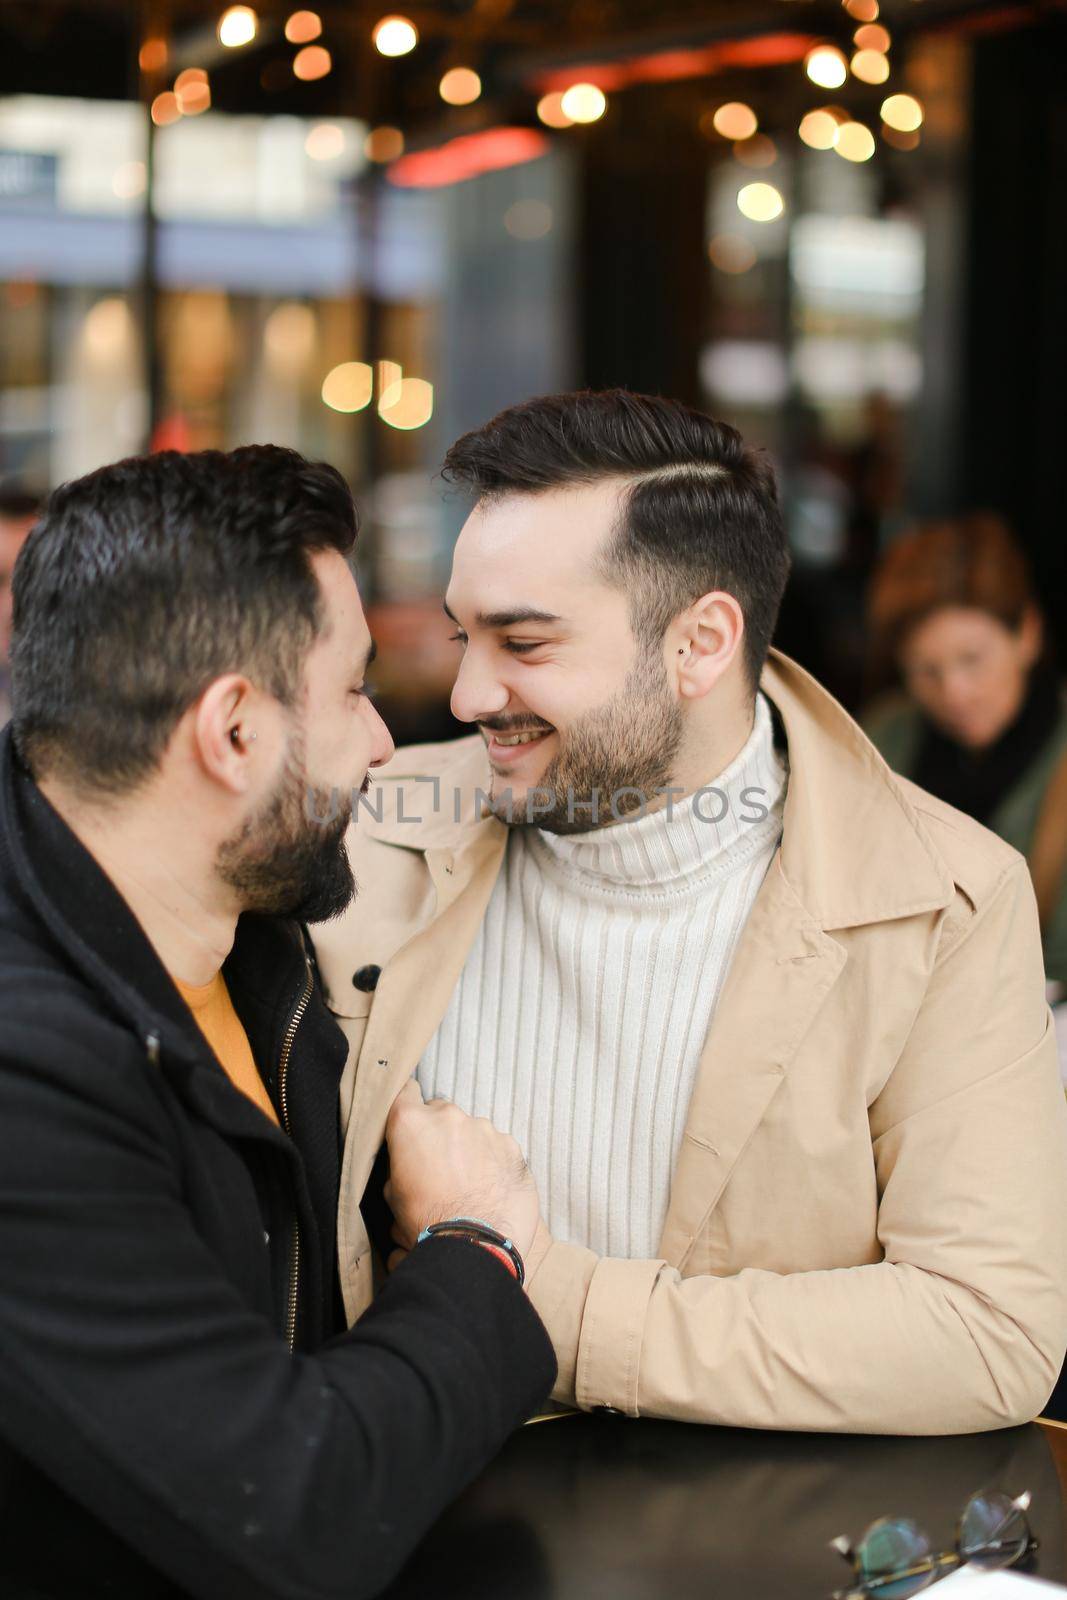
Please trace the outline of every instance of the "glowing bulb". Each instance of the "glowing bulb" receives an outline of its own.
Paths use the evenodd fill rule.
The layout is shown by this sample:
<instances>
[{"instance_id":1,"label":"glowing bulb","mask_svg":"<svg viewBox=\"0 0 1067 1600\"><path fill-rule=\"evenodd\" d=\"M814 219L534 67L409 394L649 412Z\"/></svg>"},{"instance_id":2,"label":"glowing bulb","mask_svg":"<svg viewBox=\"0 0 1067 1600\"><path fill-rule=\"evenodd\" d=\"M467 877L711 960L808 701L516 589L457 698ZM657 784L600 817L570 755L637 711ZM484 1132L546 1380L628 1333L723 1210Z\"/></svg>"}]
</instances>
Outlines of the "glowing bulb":
<instances>
[{"instance_id":1,"label":"glowing bulb","mask_svg":"<svg viewBox=\"0 0 1067 1600\"><path fill-rule=\"evenodd\" d=\"M850 65L852 74L863 82L871 84L884 83L891 73L888 59L883 53L872 50L860 50L853 55Z\"/></svg>"},{"instance_id":2,"label":"glowing bulb","mask_svg":"<svg viewBox=\"0 0 1067 1600\"><path fill-rule=\"evenodd\" d=\"M712 117L713 128L724 138L733 141L742 141L754 135L758 126L758 120L754 111L746 104L739 102L728 102L717 108Z\"/></svg>"},{"instance_id":3,"label":"glowing bulb","mask_svg":"<svg viewBox=\"0 0 1067 1600\"><path fill-rule=\"evenodd\" d=\"M473 103L481 96L482 84L479 75L468 67L455 67L446 72L440 80L439 89L440 96L446 103L454 105L465 105Z\"/></svg>"},{"instance_id":4,"label":"glowing bulb","mask_svg":"<svg viewBox=\"0 0 1067 1600\"><path fill-rule=\"evenodd\" d=\"M238 48L251 42L256 36L258 29L258 20L255 11L248 5L234 5L227 9L219 20L217 32L220 43L227 48Z\"/></svg>"},{"instance_id":5,"label":"glowing bulb","mask_svg":"<svg viewBox=\"0 0 1067 1600\"><path fill-rule=\"evenodd\" d=\"M547 126L558 129L566 128L572 126L574 120L562 108L563 94L559 92L552 92L542 97L537 104L537 114L540 120Z\"/></svg>"},{"instance_id":6,"label":"glowing bulb","mask_svg":"<svg viewBox=\"0 0 1067 1600\"><path fill-rule=\"evenodd\" d=\"M562 111L575 123L588 124L597 120L606 112L607 103L606 96L597 86L589 83L580 83L572 86L563 93L560 104Z\"/></svg>"},{"instance_id":7,"label":"glowing bulb","mask_svg":"<svg viewBox=\"0 0 1067 1600\"><path fill-rule=\"evenodd\" d=\"M292 14L286 22L284 32L288 42L302 45L317 39L322 33L322 19L314 12L307 10L301 10Z\"/></svg>"},{"instance_id":8,"label":"glowing bulb","mask_svg":"<svg viewBox=\"0 0 1067 1600\"><path fill-rule=\"evenodd\" d=\"M750 220L760 222L769 222L781 215L784 209L784 203L781 193L772 185L765 183L753 183L743 186L737 196L737 205L742 214Z\"/></svg>"},{"instance_id":9,"label":"glowing bulb","mask_svg":"<svg viewBox=\"0 0 1067 1600\"><path fill-rule=\"evenodd\" d=\"M810 51L805 59L805 69L810 80L821 87L828 88L840 87L847 79L847 64L842 52L832 46L820 45Z\"/></svg>"},{"instance_id":10,"label":"glowing bulb","mask_svg":"<svg viewBox=\"0 0 1067 1600\"><path fill-rule=\"evenodd\" d=\"M369 405L373 389L373 370L369 364L361 362L347 362L334 367L327 375L322 385L321 396L323 402L333 410L344 413L353 413Z\"/></svg>"},{"instance_id":11,"label":"glowing bulb","mask_svg":"<svg viewBox=\"0 0 1067 1600\"><path fill-rule=\"evenodd\" d=\"M917 130L922 124L924 117L924 111L921 103L911 95L901 93L889 96L883 102L881 108L882 119L887 125L899 131L910 132Z\"/></svg>"},{"instance_id":12,"label":"glowing bulb","mask_svg":"<svg viewBox=\"0 0 1067 1600\"><path fill-rule=\"evenodd\" d=\"M891 39L887 29L877 24L869 24L859 27L854 33L854 43L857 49L869 49L884 54L889 51L891 44Z\"/></svg>"},{"instance_id":13,"label":"glowing bulb","mask_svg":"<svg viewBox=\"0 0 1067 1600\"><path fill-rule=\"evenodd\" d=\"M400 130L392 126L382 125L370 131L364 142L364 154L369 161L378 164L384 164L400 158L404 151L404 137Z\"/></svg>"},{"instance_id":14,"label":"glowing bulb","mask_svg":"<svg viewBox=\"0 0 1067 1600\"><path fill-rule=\"evenodd\" d=\"M798 131L800 139L811 148L819 150L829 150L835 145L838 133L838 123L830 111L820 109L809 112L801 120Z\"/></svg>"},{"instance_id":15,"label":"glowing bulb","mask_svg":"<svg viewBox=\"0 0 1067 1600\"><path fill-rule=\"evenodd\" d=\"M293 59L292 68L294 75L302 81L315 81L328 75L332 68L332 59L328 50L321 46L312 45L302 48Z\"/></svg>"},{"instance_id":16,"label":"glowing bulb","mask_svg":"<svg viewBox=\"0 0 1067 1600\"><path fill-rule=\"evenodd\" d=\"M863 124L849 121L839 128L835 149L837 154L850 161L859 163L870 159L875 152L875 140L871 131Z\"/></svg>"},{"instance_id":17,"label":"glowing bulb","mask_svg":"<svg viewBox=\"0 0 1067 1600\"><path fill-rule=\"evenodd\" d=\"M410 20L402 16L390 15L381 19L373 29L372 40L379 53L388 57L397 57L410 53L418 43L418 31Z\"/></svg>"}]
</instances>

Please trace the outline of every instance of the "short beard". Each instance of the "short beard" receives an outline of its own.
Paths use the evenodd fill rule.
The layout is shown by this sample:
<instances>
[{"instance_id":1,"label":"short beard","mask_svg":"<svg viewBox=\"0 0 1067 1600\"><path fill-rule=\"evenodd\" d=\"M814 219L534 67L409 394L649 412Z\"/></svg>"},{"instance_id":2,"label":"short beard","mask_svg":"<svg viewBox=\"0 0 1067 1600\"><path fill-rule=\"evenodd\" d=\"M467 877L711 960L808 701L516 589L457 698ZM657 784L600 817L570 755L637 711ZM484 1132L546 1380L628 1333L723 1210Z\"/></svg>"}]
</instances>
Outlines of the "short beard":
<instances>
[{"instance_id":1,"label":"short beard","mask_svg":"<svg viewBox=\"0 0 1067 1600\"><path fill-rule=\"evenodd\" d=\"M218 874L240 897L242 910L311 923L327 921L344 913L357 890L344 842L351 816L351 800L337 804L337 792L311 785L307 778L305 740L298 729L289 740L283 773L273 794L260 811L220 846L217 861Z\"/></svg>"},{"instance_id":2,"label":"short beard","mask_svg":"<svg viewBox=\"0 0 1067 1600\"><path fill-rule=\"evenodd\" d=\"M672 696L657 645L646 647L617 696L588 714L565 735L559 734L560 748L540 780L521 799L510 802L509 791L490 797L493 814L512 827L533 826L555 834L581 833L602 828L650 808L668 784L683 733L683 714Z\"/></svg>"}]
</instances>

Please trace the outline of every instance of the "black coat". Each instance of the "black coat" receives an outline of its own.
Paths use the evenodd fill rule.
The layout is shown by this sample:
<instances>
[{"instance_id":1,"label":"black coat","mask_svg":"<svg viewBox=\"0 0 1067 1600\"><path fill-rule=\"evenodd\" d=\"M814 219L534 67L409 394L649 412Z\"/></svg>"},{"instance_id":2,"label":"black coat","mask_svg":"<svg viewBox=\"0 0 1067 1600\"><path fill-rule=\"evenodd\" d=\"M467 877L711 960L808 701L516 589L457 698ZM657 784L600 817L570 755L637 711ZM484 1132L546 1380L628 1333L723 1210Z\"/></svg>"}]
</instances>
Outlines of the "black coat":
<instances>
[{"instance_id":1,"label":"black coat","mask_svg":"<svg viewBox=\"0 0 1067 1600\"><path fill-rule=\"evenodd\" d=\"M346 1043L321 1001L301 929L270 918L243 916L224 975L270 1093L280 1107L279 1071L285 1062L289 1139L232 1086L122 898L18 763L9 732L0 737L0 1516L0 1593L9 1594L22 1549L44 1592L50 1563L82 1578L68 1593L89 1593L123 1543L189 1594L233 1600L372 1596L392 1577L430 1522L547 1393L555 1376L551 1346L525 1295L489 1253L456 1240L420 1245L352 1331L342 1329L334 1259L339 1150L337 1091ZM144 1571L124 1592L149 1593Z\"/></svg>"}]
</instances>

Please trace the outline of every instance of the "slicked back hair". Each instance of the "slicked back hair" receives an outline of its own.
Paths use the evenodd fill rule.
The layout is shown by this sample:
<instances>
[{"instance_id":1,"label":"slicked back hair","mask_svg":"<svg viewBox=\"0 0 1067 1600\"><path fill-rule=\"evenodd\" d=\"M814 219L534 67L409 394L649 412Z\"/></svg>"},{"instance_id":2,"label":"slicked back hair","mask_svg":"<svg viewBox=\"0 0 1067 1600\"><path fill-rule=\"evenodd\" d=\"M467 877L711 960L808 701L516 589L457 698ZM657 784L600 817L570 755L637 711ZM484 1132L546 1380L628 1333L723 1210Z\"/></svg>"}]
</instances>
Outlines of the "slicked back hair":
<instances>
[{"instance_id":1,"label":"slicked back hair","mask_svg":"<svg viewBox=\"0 0 1067 1600\"><path fill-rule=\"evenodd\" d=\"M179 719L215 679L228 672L242 673L287 706L294 704L302 683L305 656L324 625L318 584L309 560L312 551L331 549L348 556L359 526L350 490L337 470L280 447L261 445L234 450L160 454L121 461L57 488L20 554L13 580L12 710L14 738L21 757L38 778L55 775L85 791L115 796L133 789L155 770Z\"/></svg>"},{"instance_id":2,"label":"slicked back hair","mask_svg":"<svg viewBox=\"0 0 1067 1600\"><path fill-rule=\"evenodd\" d=\"M749 686L754 694L776 623L790 563L773 468L763 453L746 445L737 430L679 402L618 389L543 396L512 407L458 440L446 454L442 475L487 500L618 479L623 488L620 519L598 561L602 576L630 596L631 622L636 636L650 647L658 645L672 620L705 593L720 589L736 597L744 617L743 661Z\"/></svg>"}]
</instances>

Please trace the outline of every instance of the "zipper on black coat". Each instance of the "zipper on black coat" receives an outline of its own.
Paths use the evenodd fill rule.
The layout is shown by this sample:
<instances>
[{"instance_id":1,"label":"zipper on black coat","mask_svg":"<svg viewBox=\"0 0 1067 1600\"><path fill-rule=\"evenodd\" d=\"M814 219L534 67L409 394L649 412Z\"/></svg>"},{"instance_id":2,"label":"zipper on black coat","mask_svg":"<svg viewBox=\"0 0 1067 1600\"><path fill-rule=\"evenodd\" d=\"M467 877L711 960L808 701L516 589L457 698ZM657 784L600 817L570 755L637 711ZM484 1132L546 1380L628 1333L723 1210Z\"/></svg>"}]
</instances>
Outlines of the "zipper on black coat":
<instances>
[{"instance_id":1,"label":"zipper on black coat","mask_svg":"<svg viewBox=\"0 0 1067 1600\"><path fill-rule=\"evenodd\" d=\"M313 978L310 963L305 955L305 986L291 1016L284 1036L278 1074L278 1090L282 1124L288 1137L292 1137L289 1114L287 1088L287 1072L294 1038L310 1000L313 988ZM286 1339L291 1354L295 1349L299 1304L299 1283L301 1242L298 1216L294 1215L292 1227L290 1255L289 1292L286 1325Z\"/></svg>"}]
</instances>

